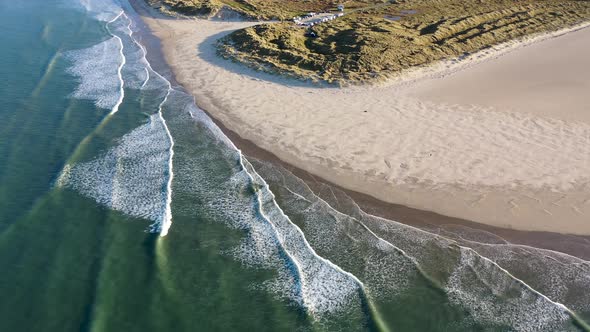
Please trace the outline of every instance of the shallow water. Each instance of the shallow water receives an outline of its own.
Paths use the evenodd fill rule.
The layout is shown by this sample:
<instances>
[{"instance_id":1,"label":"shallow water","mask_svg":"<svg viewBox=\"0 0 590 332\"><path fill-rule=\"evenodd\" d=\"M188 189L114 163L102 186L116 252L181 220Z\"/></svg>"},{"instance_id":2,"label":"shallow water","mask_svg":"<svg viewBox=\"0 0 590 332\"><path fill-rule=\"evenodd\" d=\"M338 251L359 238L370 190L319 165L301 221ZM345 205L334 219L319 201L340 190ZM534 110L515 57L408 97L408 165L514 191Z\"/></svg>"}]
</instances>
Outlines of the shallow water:
<instances>
[{"instance_id":1,"label":"shallow water","mask_svg":"<svg viewBox=\"0 0 590 332\"><path fill-rule=\"evenodd\" d=\"M4 33L0 68L2 75L0 121L0 281L0 331L154 331L215 330L478 331L572 331L585 329L584 317L590 317L590 265L585 261L559 253L481 240L438 235L363 213L345 194L328 187L323 193L313 193L303 181L276 165L243 156L187 94L168 80L165 67L152 65L139 19L127 2L81 0L29 1L16 3L0 0L0 27Z\"/></svg>"}]
</instances>

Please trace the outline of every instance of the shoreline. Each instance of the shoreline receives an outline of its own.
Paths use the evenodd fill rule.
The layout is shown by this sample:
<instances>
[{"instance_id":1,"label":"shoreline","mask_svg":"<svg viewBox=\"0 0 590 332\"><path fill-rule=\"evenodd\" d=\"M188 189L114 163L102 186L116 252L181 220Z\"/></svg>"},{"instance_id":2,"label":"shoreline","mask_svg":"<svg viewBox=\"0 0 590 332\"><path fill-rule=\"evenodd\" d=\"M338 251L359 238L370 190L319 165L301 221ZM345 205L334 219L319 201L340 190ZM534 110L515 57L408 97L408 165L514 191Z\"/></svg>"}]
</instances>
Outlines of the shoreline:
<instances>
[{"instance_id":1,"label":"shoreline","mask_svg":"<svg viewBox=\"0 0 590 332\"><path fill-rule=\"evenodd\" d=\"M201 102L199 97L195 96L198 106L205 111L230 139L248 156L267 161L285 168L312 185L312 188L318 188L318 183L324 183L343 191L349 196L354 199L365 212L388 219L393 220L421 228L426 228L434 226L443 229L459 225L463 227L476 229L486 232L490 232L513 244L520 244L562 252L585 259L590 259L590 254L588 248L590 244L590 236L565 235L553 232L522 230L518 230L507 228L502 228L471 221L463 218L450 217L433 212L384 201L366 194L334 184L340 182L327 180L320 174L321 181L316 180L316 175L312 175L306 169L300 168L270 151L257 145L254 141L244 137L225 125L223 120L218 119L216 115L210 112L208 107ZM151 31L154 26L145 21L144 14L138 12ZM143 2L138 5L137 1L132 1L133 7L144 6ZM174 66L170 65L172 76L175 72Z\"/></svg>"}]
</instances>

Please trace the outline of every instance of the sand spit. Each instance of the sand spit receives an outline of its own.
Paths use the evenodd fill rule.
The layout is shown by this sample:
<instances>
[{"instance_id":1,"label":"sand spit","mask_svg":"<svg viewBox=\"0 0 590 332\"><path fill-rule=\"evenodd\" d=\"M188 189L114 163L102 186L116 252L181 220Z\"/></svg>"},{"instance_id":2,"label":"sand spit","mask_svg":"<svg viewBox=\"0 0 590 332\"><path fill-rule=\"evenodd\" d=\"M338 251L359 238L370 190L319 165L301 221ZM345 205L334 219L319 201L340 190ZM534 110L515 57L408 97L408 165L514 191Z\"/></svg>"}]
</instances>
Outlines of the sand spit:
<instances>
[{"instance_id":1,"label":"sand spit","mask_svg":"<svg viewBox=\"0 0 590 332\"><path fill-rule=\"evenodd\" d=\"M258 72L219 58L215 53L214 42L229 32L254 23L248 22L219 22L199 20L144 19L162 41L165 57L173 69L177 80L195 96L198 104L231 130L276 155L284 161L346 188L370 195L384 201L432 211L496 226L525 230L547 231L590 235L590 122L581 117L574 118L551 116L558 113L541 113L522 107L517 111L491 107L471 101L465 104L453 104L429 101L424 96L416 97L424 80L402 88L398 85L341 89L312 86L308 84ZM557 71L585 65L557 60L550 65ZM561 52L588 52L590 45L573 43L571 51L561 47ZM488 77L472 75L469 85L484 84ZM546 45L560 41L562 37L544 41L535 45ZM507 56L515 57L528 49L515 49ZM584 29L576 32L590 38L590 29ZM512 72L515 77L527 77L527 72ZM546 88L543 96L550 98L551 88ZM537 52L536 58L554 54ZM572 99L585 100L583 95L576 95ZM587 84L590 76L578 78ZM476 70L487 63L464 70ZM571 94L582 93L574 88ZM523 63L532 60L522 57ZM533 71L541 70L531 65Z\"/></svg>"}]
</instances>

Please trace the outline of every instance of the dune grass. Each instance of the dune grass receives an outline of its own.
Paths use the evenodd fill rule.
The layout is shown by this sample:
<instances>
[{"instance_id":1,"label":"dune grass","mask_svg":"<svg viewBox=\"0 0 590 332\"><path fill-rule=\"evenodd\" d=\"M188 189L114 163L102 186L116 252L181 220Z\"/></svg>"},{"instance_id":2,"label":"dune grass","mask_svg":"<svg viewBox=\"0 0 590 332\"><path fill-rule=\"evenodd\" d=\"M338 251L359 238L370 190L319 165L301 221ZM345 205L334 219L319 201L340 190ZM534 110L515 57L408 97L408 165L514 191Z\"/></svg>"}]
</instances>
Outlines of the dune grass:
<instances>
[{"instance_id":1,"label":"dune grass","mask_svg":"<svg viewBox=\"0 0 590 332\"><path fill-rule=\"evenodd\" d=\"M250 18L262 20L288 20L295 16L301 15L310 12L315 12L337 10L337 5L342 2L328 0L146 0L153 5L155 4L162 5L165 9L181 13L187 15L200 15L209 16L213 15L224 6L232 9ZM372 6L390 3L390 0L355 0L351 1L343 1L349 9L353 10L371 7Z\"/></svg>"},{"instance_id":2,"label":"dune grass","mask_svg":"<svg viewBox=\"0 0 590 332\"><path fill-rule=\"evenodd\" d=\"M419 0L397 1L365 0L361 1L344 1L346 15L338 19L316 25L312 28L318 37L308 37L309 29L297 26L289 21L259 25L234 32L219 42L218 47L219 54L226 58L241 62L261 70L290 75L298 78L337 83L350 83L380 80L411 67L423 65L439 60L457 57L484 49L493 45L536 33L552 31L575 25L590 19L590 0ZM193 3L197 11L213 13L210 9L228 6L248 16L263 19L288 19L309 11L334 11L340 2L323 0L164 0L167 5Z\"/></svg>"}]
</instances>

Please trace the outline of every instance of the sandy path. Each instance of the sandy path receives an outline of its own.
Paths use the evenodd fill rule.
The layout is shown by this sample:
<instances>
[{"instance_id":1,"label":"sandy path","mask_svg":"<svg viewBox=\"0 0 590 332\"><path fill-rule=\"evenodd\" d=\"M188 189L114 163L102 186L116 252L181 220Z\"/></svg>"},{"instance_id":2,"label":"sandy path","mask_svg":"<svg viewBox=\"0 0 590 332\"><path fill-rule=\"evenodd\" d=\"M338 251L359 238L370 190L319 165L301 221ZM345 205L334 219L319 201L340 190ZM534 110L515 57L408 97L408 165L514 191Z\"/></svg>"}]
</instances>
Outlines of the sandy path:
<instances>
[{"instance_id":1,"label":"sandy path","mask_svg":"<svg viewBox=\"0 0 590 332\"><path fill-rule=\"evenodd\" d=\"M371 195L379 199L497 226L528 230L540 230L590 235L590 122L571 120L566 117L542 117L527 113L465 105L448 105L416 98L394 86L385 87L336 89L311 87L305 84L257 72L218 58L212 45L217 38L250 23L145 19L156 35L162 39L165 55L178 80L195 96L198 104L239 135L272 152L285 161L344 187ZM576 100L586 100L581 90L573 89ZM483 84L488 78L473 74L475 82ZM590 39L590 28L580 32ZM582 84L588 84L590 77L581 77ZM590 43L576 46L587 50ZM563 63L557 65L574 66L578 63ZM549 44L559 40L555 38L542 43ZM462 93L454 91L459 101ZM527 73L518 72L513 75L523 76Z\"/></svg>"}]
</instances>

